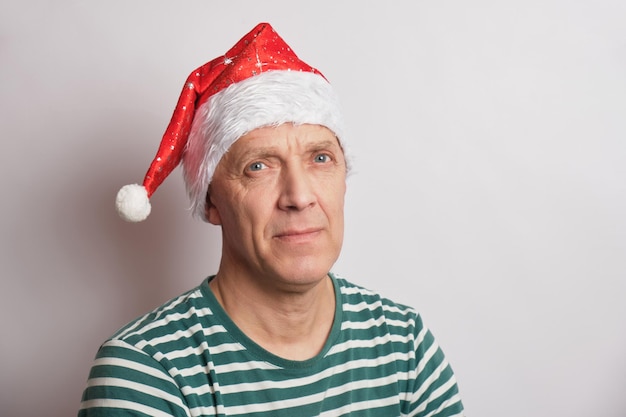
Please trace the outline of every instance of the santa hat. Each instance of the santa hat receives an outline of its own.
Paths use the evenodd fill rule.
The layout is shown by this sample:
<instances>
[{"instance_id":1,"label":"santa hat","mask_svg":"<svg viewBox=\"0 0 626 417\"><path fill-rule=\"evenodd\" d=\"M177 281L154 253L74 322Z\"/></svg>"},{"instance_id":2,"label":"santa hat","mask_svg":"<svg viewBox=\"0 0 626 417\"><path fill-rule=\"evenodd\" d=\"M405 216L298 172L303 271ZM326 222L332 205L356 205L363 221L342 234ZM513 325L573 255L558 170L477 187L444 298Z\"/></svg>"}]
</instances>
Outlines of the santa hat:
<instances>
[{"instance_id":1,"label":"santa hat","mask_svg":"<svg viewBox=\"0 0 626 417\"><path fill-rule=\"evenodd\" d=\"M116 206L121 218L134 223L146 219L151 209L149 199L165 179L182 161L184 178L194 214L205 220L206 193L217 165L232 144L243 135L256 128L287 123L323 125L335 133L346 153L343 132L343 121L336 92L320 72L299 59L291 49L268 23L260 23L224 55L214 59L191 73L187 79L172 117L163 137L159 149L146 174L142 185L134 184L123 186L117 194Z\"/></svg>"}]
</instances>

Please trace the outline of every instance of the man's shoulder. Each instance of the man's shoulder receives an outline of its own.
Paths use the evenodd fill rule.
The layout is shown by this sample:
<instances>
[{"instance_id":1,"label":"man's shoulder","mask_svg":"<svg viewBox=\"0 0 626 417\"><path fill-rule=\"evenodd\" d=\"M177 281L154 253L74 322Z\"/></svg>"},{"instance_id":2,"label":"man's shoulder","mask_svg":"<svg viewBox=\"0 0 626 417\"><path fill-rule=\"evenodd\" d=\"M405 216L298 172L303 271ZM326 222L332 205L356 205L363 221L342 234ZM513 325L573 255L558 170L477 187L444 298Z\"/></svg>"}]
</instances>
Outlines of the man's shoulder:
<instances>
[{"instance_id":1,"label":"man's shoulder","mask_svg":"<svg viewBox=\"0 0 626 417\"><path fill-rule=\"evenodd\" d=\"M360 308L351 306L361 306L361 308L367 307L367 309L379 311L382 314L397 318L414 319L419 315L413 307L400 303L386 297L379 292L354 283L343 277L337 274L331 274L336 283L344 303L344 309L349 309Z\"/></svg>"},{"instance_id":2,"label":"man's shoulder","mask_svg":"<svg viewBox=\"0 0 626 417\"><path fill-rule=\"evenodd\" d=\"M197 324L213 314L210 304L204 295L200 285L176 297L170 299L148 313L134 319L114 333L109 340L120 341L135 344L141 339L145 340L156 339L170 335L177 332L198 328Z\"/></svg>"}]
</instances>

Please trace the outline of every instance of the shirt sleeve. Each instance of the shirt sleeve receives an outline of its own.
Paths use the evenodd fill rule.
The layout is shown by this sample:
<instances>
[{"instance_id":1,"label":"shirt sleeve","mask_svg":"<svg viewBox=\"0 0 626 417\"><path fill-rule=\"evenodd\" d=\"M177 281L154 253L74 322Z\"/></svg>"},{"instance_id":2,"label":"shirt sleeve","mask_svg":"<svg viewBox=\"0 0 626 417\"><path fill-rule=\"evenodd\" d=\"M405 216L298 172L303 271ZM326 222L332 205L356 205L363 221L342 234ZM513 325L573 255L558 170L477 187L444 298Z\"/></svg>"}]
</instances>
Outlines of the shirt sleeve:
<instances>
[{"instance_id":1,"label":"shirt sleeve","mask_svg":"<svg viewBox=\"0 0 626 417\"><path fill-rule=\"evenodd\" d=\"M462 404L455 376L441 349L435 340L432 334L424 325L419 314L416 319L415 358L416 367L415 374L415 380L413 384L410 416L417 417L459 417L464 416L464 408Z\"/></svg>"},{"instance_id":2,"label":"shirt sleeve","mask_svg":"<svg viewBox=\"0 0 626 417\"><path fill-rule=\"evenodd\" d=\"M127 343L117 340L111 340L102 345L97 354L89 375L86 388L83 393L81 405L77 417L98 417L102 416L113 417L147 416L156 417L188 417L190 414L180 388L159 362L144 352Z\"/></svg>"}]
</instances>

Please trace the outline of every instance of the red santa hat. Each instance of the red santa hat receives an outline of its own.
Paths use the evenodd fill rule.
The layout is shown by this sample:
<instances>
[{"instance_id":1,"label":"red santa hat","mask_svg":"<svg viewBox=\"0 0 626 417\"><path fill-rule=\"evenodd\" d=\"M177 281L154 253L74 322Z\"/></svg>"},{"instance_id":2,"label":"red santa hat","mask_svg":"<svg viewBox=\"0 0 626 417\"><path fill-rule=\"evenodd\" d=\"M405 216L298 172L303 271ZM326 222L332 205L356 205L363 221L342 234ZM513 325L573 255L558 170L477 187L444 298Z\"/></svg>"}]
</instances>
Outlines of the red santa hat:
<instances>
[{"instance_id":1,"label":"red santa hat","mask_svg":"<svg viewBox=\"0 0 626 417\"><path fill-rule=\"evenodd\" d=\"M345 151L343 121L337 96L333 88L319 71L300 60L292 50L268 23L260 23L222 56L216 58L192 72L187 79L172 117L163 137L159 149L146 174L142 185L134 184L123 186L117 194L116 207L121 217L127 221L136 222L146 219L151 209L149 199L169 174L182 162L184 179L191 202L193 214L205 220L206 195L214 172L223 155L235 141L248 132L256 128L287 123L323 125L335 133Z\"/></svg>"}]
</instances>

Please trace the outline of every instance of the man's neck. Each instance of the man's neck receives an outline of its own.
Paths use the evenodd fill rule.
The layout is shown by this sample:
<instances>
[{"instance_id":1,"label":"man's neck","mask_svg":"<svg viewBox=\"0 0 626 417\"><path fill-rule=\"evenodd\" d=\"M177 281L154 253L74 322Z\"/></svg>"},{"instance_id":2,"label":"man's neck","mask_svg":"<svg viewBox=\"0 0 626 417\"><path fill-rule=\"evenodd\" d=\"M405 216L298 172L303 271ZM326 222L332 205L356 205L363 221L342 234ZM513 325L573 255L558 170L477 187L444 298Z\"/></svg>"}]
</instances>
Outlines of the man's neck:
<instances>
[{"instance_id":1,"label":"man's neck","mask_svg":"<svg viewBox=\"0 0 626 417\"><path fill-rule=\"evenodd\" d=\"M283 291L256 285L244 285L235 277L219 273L209 284L217 299L232 320L248 337L271 353L288 360L305 360L316 356L323 348L333 324L335 309L335 295L332 280L327 276L315 285L302 291Z\"/></svg>"}]
</instances>

